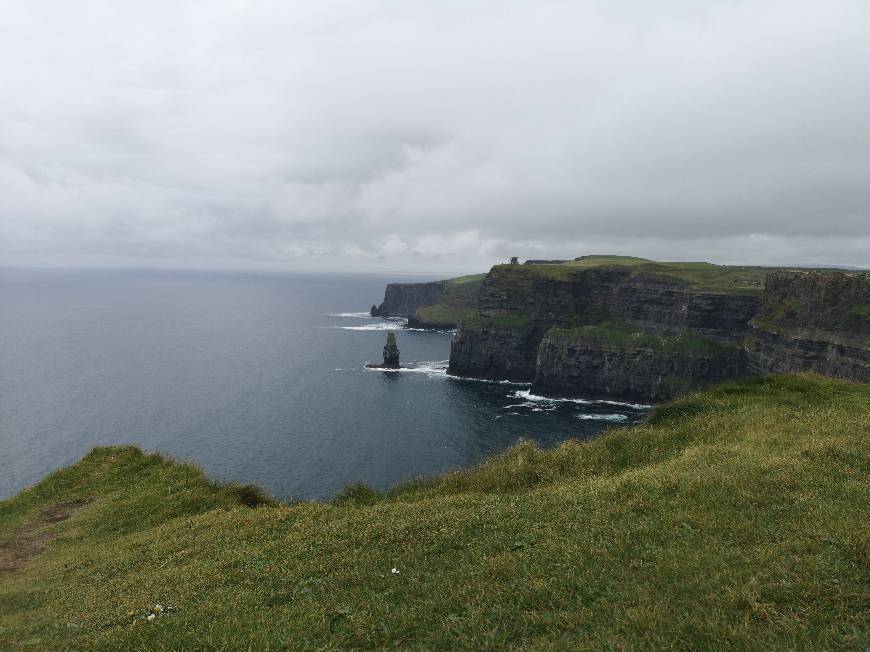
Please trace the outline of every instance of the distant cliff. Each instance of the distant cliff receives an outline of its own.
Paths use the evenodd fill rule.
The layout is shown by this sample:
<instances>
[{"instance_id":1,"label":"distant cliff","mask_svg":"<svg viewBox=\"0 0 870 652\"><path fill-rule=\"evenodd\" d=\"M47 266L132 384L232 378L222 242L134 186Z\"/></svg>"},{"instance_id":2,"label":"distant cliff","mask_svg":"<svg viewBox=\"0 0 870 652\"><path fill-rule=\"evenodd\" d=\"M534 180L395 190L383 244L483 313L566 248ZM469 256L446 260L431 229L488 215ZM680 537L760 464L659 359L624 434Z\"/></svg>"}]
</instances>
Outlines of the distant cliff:
<instances>
[{"instance_id":1,"label":"distant cliff","mask_svg":"<svg viewBox=\"0 0 870 652\"><path fill-rule=\"evenodd\" d=\"M419 328L452 329L457 327L460 319L476 309L478 301L478 291L485 275L481 274L433 282L404 284L388 284L383 301L379 306L372 306L371 316L392 317L403 317L408 319L408 327Z\"/></svg>"},{"instance_id":2,"label":"distant cliff","mask_svg":"<svg viewBox=\"0 0 870 652\"><path fill-rule=\"evenodd\" d=\"M638 266L495 266L481 286L477 314L462 321L451 350L450 373L463 376L531 382L554 393L582 393L585 389L570 383L559 389L558 377L612 373L613 356L577 359L575 349L553 346L549 339L545 352L538 351L550 329L596 325L604 323L615 325L620 332L676 337L689 332L714 344L735 344L740 342L748 329L748 320L758 311L760 291L742 289L729 292L719 292L692 285L673 274ZM627 384L623 387L595 393L641 394ZM689 386L695 386L694 374L688 369ZM603 365L612 371L600 372L591 365ZM576 366L576 373L566 371L572 365ZM653 351L652 357L664 355ZM543 368L552 365L553 371Z\"/></svg>"},{"instance_id":3,"label":"distant cliff","mask_svg":"<svg viewBox=\"0 0 870 652\"><path fill-rule=\"evenodd\" d=\"M460 376L529 382L536 393L566 396L605 396L659 401L729 378L758 374L809 371L870 383L870 273L716 266L705 263L660 263L635 258L590 256L566 263L530 265L497 265L464 296L461 306L446 308L449 286L438 295L416 303L412 324L442 323L432 315L446 315L460 324L451 348L449 373Z\"/></svg>"},{"instance_id":4,"label":"distant cliff","mask_svg":"<svg viewBox=\"0 0 870 652\"><path fill-rule=\"evenodd\" d=\"M397 283L387 284L383 302L372 310L372 316L409 318L414 316L419 306L433 303L447 291L448 284L446 280L432 282L420 283Z\"/></svg>"}]
</instances>

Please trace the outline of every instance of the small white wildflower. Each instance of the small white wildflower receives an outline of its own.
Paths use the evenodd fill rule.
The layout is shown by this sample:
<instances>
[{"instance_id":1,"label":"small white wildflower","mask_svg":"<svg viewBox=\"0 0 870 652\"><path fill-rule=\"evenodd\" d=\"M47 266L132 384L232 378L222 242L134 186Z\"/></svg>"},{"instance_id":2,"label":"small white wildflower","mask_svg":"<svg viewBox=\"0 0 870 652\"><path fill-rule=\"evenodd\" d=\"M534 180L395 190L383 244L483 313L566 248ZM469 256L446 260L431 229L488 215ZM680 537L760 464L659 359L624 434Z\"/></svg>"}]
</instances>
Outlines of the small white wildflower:
<instances>
[{"instance_id":1,"label":"small white wildflower","mask_svg":"<svg viewBox=\"0 0 870 652\"><path fill-rule=\"evenodd\" d=\"M149 621L153 621L156 619L156 615L152 613L147 616L147 620Z\"/></svg>"},{"instance_id":2,"label":"small white wildflower","mask_svg":"<svg viewBox=\"0 0 870 652\"><path fill-rule=\"evenodd\" d=\"M394 567L394 568L391 569L391 573L394 575L398 575L400 573L399 569Z\"/></svg>"}]
</instances>

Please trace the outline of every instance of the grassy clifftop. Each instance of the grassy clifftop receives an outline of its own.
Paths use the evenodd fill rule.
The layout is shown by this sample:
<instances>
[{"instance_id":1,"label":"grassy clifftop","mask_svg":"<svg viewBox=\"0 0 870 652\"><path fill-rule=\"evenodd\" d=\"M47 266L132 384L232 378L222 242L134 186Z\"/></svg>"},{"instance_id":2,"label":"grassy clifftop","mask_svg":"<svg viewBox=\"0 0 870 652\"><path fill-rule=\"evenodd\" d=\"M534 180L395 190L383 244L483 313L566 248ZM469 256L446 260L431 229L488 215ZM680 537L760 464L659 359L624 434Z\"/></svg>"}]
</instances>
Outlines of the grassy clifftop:
<instances>
[{"instance_id":1,"label":"grassy clifftop","mask_svg":"<svg viewBox=\"0 0 870 652\"><path fill-rule=\"evenodd\" d=\"M103 448L0 505L0 647L16 649L252 649L399 645L423 648L539 647L822 648L861 649L867 645L870 592L870 386L804 376L740 382L690 396L657 410L647 424L543 452L525 443L475 469L409 484L385 495L353 487L333 503L271 504L251 487L223 487L209 482L197 469L129 448Z\"/></svg>"},{"instance_id":2,"label":"grassy clifftop","mask_svg":"<svg viewBox=\"0 0 870 652\"><path fill-rule=\"evenodd\" d=\"M448 279L447 284L447 290L434 303L418 307L415 318L423 324L429 324L444 325L454 327L464 318L475 311L479 289L486 275L482 274L477 274Z\"/></svg>"},{"instance_id":3,"label":"grassy clifftop","mask_svg":"<svg viewBox=\"0 0 870 652\"><path fill-rule=\"evenodd\" d=\"M561 279L567 279L584 270L600 267L629 267L632 272L661 280L707 291L749 294L761 294L765 276L772 268L759 267L718 265L705 262L664 262L628 256L604 255L588 255L575 260L552 264L512 265L505 264L495 266L492 271L499 274L514 275L519 278L528 276Z\"/></svg>"}]
</instances>

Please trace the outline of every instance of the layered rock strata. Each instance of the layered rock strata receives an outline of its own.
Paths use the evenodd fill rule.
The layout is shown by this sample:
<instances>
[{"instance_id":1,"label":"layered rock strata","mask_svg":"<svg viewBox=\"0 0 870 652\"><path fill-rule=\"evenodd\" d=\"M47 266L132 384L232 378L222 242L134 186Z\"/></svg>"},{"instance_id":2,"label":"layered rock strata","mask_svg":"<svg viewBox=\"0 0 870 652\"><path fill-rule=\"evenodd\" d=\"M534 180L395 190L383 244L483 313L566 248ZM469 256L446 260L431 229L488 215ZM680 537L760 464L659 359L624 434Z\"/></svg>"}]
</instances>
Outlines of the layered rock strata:
<instances>
[{"instance_id":1,"label":"layered rock strata","mask_svg":"<svg viewBox=\"0 0 870 652\"><path fill-rule=\"evenodd\" d=\"M841 378L870 382L870 273L786 271L769 273L760 313L752 319L745 343L748 372L755 374L786 373L810 371Z\"/></svg>"},{"instance_id":2,"label":"layered rock strata","mask_svg":"<svg viewBox=\"0 0 870 652\"><path fill-rule=\"evenodd\" d=\"M717 293L690 287L673 279L637 272L627 267L581 269L552 276L528 272L528 267L494 267L481 286L478 315L462 321L451 350L450 373L467 376L530 382L536 377L538 365L538 348L550 328L595 324L609 322L628 326L640 332L668 336L692 332L723 343L740 343L747 332L749 319L758 311L759 299L756 293Z\"/></svg>"},{"instance_id":3,"label":"layered rock strata","mask_svg":"<svg viewBox=\"0 0 870 652\"><path fill-rule=\"evenodd\" d=\"M503 265L494 267L465 303L457 302L461 309L460 327L452 343L449 371L453 375L533 383L533 391L547 395L610 397L658 401L729 378L759 374L811 371L870 383L870 273L829 271L770 270L762 291L760 274L742 287L693 282L691 263L681 273L621 265L578 267L554 265ZM431 304L444 303L449 281L426 284L390 284L378 314L407 317L414 326L433 326L435 314L459 314L430 309ZM428 321L415 318L427 313ZM748 268L715 268L740 271Z\"/></svg>"},{"instance_id":4,"label":"layered rock strata","mask_svg":"<svg viewBox=\"0 0 870 652\"><path fill-rule=\"evenodd\" d=\"M538 346L535 377L532 386L532 393L553 396L578 396L649 401L666 401L680 394L743 375L743 349L733 344L720 344L701 338L643 336L626 338L625 342L611 343L578 331L551 329Z\"/></svg>"}]
</instances>

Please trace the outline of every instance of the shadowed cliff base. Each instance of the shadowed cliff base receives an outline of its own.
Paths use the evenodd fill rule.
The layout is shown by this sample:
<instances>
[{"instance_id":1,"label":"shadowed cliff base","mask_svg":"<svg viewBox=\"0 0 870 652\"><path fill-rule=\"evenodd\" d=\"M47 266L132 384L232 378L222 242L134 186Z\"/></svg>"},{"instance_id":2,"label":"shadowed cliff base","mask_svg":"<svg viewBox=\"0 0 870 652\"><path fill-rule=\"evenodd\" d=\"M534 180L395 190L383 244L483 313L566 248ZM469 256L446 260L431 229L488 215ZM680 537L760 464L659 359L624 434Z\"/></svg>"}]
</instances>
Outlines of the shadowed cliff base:
<instances>
[{"instance_id":1,"label":"shadowed cliff base","mask_svg":"<svg viewBox=\"0 0 870 652\"><path fill-rule=\"evenodd\" d=\"M128 447L101 448L0 505L0 542L8 542L53 505L94 497L66 520L55 522L45 549L8 574L0 585L0 646L19 649L339 648L353 647L480 648L717 648L724 642L737 649L862 649L868 641L868 558L870 487L870 386L809 376L731 382L658 408L645 425L609 432L588 443L569 442L545 452L525 442L475 468L412 482L384 494L357 485L330 503L274 504L252 488L225 487L209 481L196 468Z\"/></svg>"}]
</instances>

